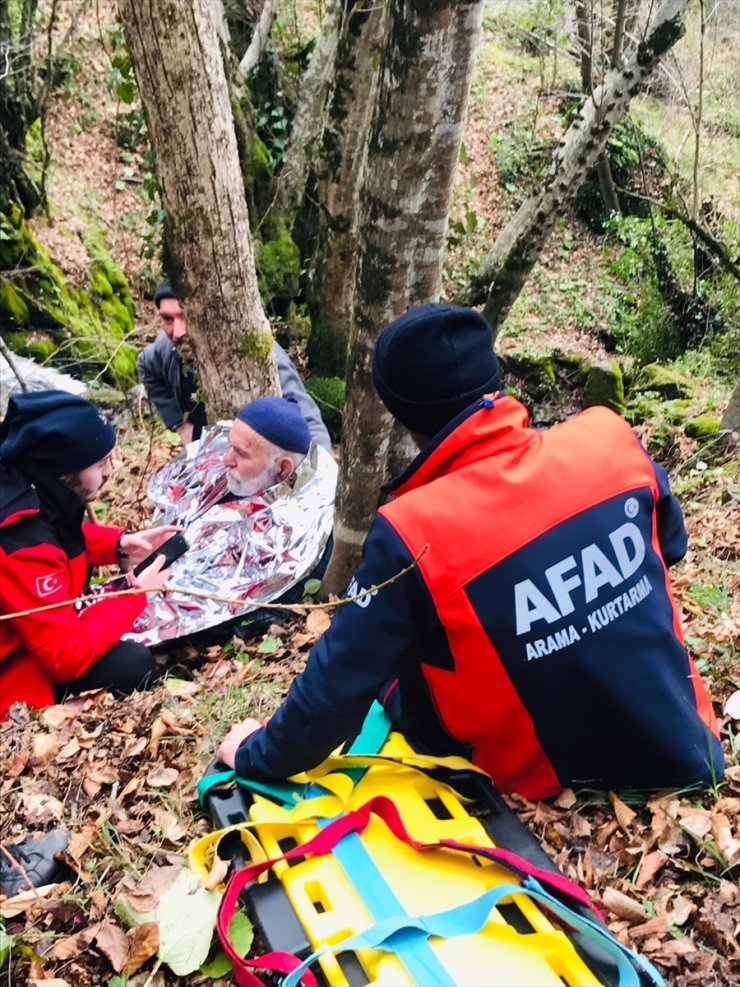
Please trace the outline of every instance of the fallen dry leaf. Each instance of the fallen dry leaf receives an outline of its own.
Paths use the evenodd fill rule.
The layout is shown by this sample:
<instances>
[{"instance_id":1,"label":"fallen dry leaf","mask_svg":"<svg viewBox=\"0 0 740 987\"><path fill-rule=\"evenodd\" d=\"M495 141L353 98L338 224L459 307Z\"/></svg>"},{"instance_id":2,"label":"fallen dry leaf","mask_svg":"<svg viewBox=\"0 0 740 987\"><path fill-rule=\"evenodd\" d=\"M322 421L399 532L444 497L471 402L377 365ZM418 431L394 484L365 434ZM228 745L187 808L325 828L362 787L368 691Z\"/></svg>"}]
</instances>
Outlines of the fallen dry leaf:
<instances>
[{"instance_id":1,"label":"fallen dry leaf","mask_svg":"<svg viewBox=\"0 0 740 987\"><path fill-rule=\"evenodd\" d=\"M26 821L31 824L43 825L61 820L63 813L63 804L59 799L46 793L35 792L23 793L22 799L26 813Z\"/></svg>"},{"instance_id":2,"label":"fallen dry leaf","mask_svg":"<svg viewBox=\"0 0 740 987\"><path fill-rule=\"evenodd\" d=\"M54 941L49 950L45 955L47 959L62 960L68 960L78 955L87 948L96 936L98 925L93 925L73 935L64 937Z\"/></svg>"},{"instance_id":3,"label":"fallen dry leaf","mask_svg":"<svg viewBox=\"0 0 740 987\"><path fill-rule=\"evenodd\" d=\"M564 809L570 809L576 804L577 798L573 790L566 787L560 793L553 803L556 807Z\"/></svg>"},{"instance_id":4,"label":"fallen dry leaf","mask_svg":"<svg viewBox=\"0 0 740 987\"><path fill-rule=\"evenodd\" d=\"M636 813L621 800L615 792L609 791L609 798L620 826L626 833L630 828L632 823L636 817Z\"/></svg>"},{"instance_id":5,"label":"fallen dry leaf","mask_svg":"<svg viewBox=\"0 0 740 987\"><path fill-rule=\"evenodd\" d=\"M54 758L59 750L60 744L59 733L50 733L48 734L38 734L33 739L33 755L32 759L35 764L42 764Z\"/></svg>"},{"instance_id":6,"label":"fallen dry leaf","mask_svg":"<svg viewBox=\"0 0 740 987\"><path fill-rule=\"evenodd\" d=\"M647 917L647 911L641 903L616 889L611 887L606 887L602 895L601 900L604 907L614 914L622 918L632 921L645 920Z\"/></svg>"},{"instance_id":7,"label":"fallen dry leaf","mask_svg":"<svg viewBox=\"0 0 740 987\"><path fill-rule=\"evenodd\" d=\"M172 812L159 805L154 812L154 821L159 827L164 838L175 844L179 843L188 836L188 827L186 823L180 819Z\"/></svg>"},{"instance_id":8,"label":"fallen dry leaf","mask_svg":"<svg viewBox=\"0 0 740 987\"><path fill-rule=\"evenodd\" d=\"M648 885L663 866L668 862L669 858L662 850L656 850L646 855L641 862L638 875L635 881L635 886L640 890Z\"/></svg>"},{"instance_id":9,"label":"fallen dry leaf","mask_svg":"<svg viewBox=\"0 0 740 987\"><path fill-rule=\"evenodd\" d=\"M135 974L143 964L156 954L159 948L159 928L156 922L148 922L138 926L128 933L129 945L128 956L125 965L125 971L129 974Z\"/></svg>"},{"instance_id":10,"label":"fallen dry leaf","mask_svg":"<svg viewBox=\"0 0 740 987\"><path fill-rule=\"evenodd\" d=\"M120 973L126 964L129 952L129 941L123 929L111 922L105 922L100 925L95 941L96 948L105 955L116 973Z\"/></svg>"},{"instance_id":11,"label":"fallen dry leaf","mask_svg":"<svg viewBox=\"0 0 740 987\"><path fill-rule=\"evenodd\" d=\"M324 634L331 624L331 618L329 614L326 610L320 609L310 611L306 619L306 628L307 632L312 634L317 638Z\"/></svg>"},{"instance_id":12,"label":"fallen dry leaf","mask_svg":"<svg viewBox=\"0 0 740 987\"><path fill-rule=\"evenodd\" d=\"M224 881L228 872L229 866L229 861L223 859L218 854L214 854L213 862L206 881L206 889L210 891L216 890Z\"/></svg>"},{"instance_id":13,"label":"fallen dry leaf","mask_svg":"<svg viewBox=\"0 0 740 987\"><path fill-rule=\"evenodd\" d=\"M146 775L146 783L152 787L171 787L177 779L179 775L178 769L173 768L169 768L161 766L157 766Z\"/></svg>"}]
</instances>

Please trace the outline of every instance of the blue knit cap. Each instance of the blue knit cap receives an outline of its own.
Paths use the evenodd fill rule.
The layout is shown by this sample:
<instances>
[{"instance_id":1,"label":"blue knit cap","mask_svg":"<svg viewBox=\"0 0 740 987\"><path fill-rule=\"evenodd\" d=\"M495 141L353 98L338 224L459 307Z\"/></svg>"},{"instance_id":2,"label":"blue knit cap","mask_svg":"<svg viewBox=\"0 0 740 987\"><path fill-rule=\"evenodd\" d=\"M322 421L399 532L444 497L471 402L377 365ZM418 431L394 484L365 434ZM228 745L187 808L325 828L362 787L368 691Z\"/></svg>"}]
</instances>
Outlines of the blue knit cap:
<instances>
[{"instance_id":1,"label":"blue knit cap","mask_svg":"<svg viewBox=\"0 0 740 987\"><path fill-rule=\"evenodd\" d=\"M237 414L237 418L249 426L265 439L281 449L306 455L311 443L311 435L305 419L297 403L290 397L259 398L244 406Z\"/></svg>"},{"instance_id":2,"label":"blue knit cap","mask_svg":"<svg viewBox=\"0 0 740 987\"><path fill-rule=\"evenodd\" d=\"M94 404L68 392L54 390L13 394L9 400L7 414L0 427L0 460L15 463L22 468L24 464L40 466L52 476L58 477L80 471L104 459L113 449L116 439L115 430Z\"/></svg>"},{"instance_id":3,"label":"blue knit cap","mask_svg":"<svg viewBox=\"0 0 740 987\"><path fill-rule=\"evenodd\" d=\"M412 308L389 325L379 335L373 353L373 381L379 396L392 415L407 428L429 437L434 435L465 409L485 394L501 389L501 372L493 347L491 326L481 314L472 309L437 303L431 303Z\"/></svg>"},{"instance_id":4,"label":"blue knit cap","mask_svg":"<svg viewBox=\"0 0 740 987\"><path fill-rule=\"evenodd\" d=\"M155 290L153 300L158 310L163 299L176 298L170 281L166 279L159 284Z\"/></svg>"}]
</instances>

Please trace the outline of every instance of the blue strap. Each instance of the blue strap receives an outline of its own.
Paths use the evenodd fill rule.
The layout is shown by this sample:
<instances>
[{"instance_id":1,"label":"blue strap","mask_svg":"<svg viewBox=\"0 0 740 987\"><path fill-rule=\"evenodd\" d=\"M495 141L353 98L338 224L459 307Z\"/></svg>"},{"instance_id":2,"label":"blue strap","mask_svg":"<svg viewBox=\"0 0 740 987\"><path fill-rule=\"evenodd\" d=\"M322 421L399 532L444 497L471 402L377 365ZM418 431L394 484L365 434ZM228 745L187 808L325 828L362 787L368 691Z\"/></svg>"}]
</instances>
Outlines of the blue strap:
<instances>
[{"instance_id":1,"label":"blue strap","mask_svg":"<svg viewBox=\"0 0 740 987\"><path fill-rule=\"evenodd\" d=\"M328 952L352 951L365 948L379 949L395 953L401 944L415 947L430 936L445 938L476 933L485 925L491 911L502 898L523 893L540 902L575 930L596 939L613 960L618 970L618 987L640 987L640 978L632 963L636 961L656 987L666 987L665 982L655 967L642 957L636 955L616 940L606 928L572 911L544 890L535 879L527 877L522 886L512 883L496 886L472 901L445 911L417 917L403 915L386 918L370 928L339 943L323 945L303 961L300 966L281 981L281 987L297 987L303 972L322 955Z\"/></svg>"}]
</instances>

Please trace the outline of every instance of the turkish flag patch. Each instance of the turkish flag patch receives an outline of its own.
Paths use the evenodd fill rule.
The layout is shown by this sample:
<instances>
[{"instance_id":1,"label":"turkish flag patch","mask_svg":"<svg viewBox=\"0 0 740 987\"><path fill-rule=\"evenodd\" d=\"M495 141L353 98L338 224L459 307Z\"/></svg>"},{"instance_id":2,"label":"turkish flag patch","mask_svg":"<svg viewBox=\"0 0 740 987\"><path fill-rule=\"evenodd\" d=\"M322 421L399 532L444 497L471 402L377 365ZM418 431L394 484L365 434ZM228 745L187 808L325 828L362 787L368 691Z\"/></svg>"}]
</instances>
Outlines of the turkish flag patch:
<instances>
[{"instance_id":1,"label":"turkish flag patch","mask_svg":"<svg viewBox=\"0 0 740 987\"><path fill-rule=\"evenodd\" d=\"M62 588L62 580L60 574L56 573L52 573L44 576L37 577L35 582L37 595L40 597L47 597L53 594Z\"/></svg>"}]
</instances>

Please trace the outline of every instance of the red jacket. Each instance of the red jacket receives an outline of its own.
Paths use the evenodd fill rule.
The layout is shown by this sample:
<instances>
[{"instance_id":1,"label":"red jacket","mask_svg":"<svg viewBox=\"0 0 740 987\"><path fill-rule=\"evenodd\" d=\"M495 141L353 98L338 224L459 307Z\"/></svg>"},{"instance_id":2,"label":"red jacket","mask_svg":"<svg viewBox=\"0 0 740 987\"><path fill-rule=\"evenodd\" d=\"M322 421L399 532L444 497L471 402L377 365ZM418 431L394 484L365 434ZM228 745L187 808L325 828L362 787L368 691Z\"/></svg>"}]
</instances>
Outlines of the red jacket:
<instances>
[{"instance_id":1,"label":"red jacket","mask_svg":"<svg viewBox=\"0 0 740 987\"><path fill-rule=\"evenodd\" d=\"M721 778L724 762L709 697L687 654L665 568L685 555L686 537L682 515L662 467L652 462L627 424L609 410L597 407L544 432L529 428L525 408L511 396L479 401L435 437L393 487L398 498L380 510L371 527L349 597L375 586L383 587L337 609L332 624L313 649L304 673L294 680L287 698L266 727L253 733L237 750L236 767L244 777L285 777L316 764L346 738L356 734L372 700L380 695L409 736L435 750L465 754L491 774L499 788L534 798L550 796L564 786L671 788Z\"/></svg>"},{"instance_id":2,"label":"red jacket","mask_svg":"<svg viewBox=\"0 0 740 987\"><path fill-rule=\"evenodd\" d=\"M394 489L397 499L380 509L414 558L430 543L418 564L446 635L453 662L420 664L438 714L449 734L471 746L475 762L491 774L502 789L533 796L554 794L571 781L638 780L645 765L649 779L674 776L690 781L724 767L714 714L706 690L685 647L664 556L672 553L661 541L656 505L665 497L658 471L625 421L605 408L593 408L543 433L526 427L526 410L511 397L500 397L490 409L471 416Z\"/></svg>"},{"instance_id":3,"label":"red jacket","mask_svg":"<svg viewBox=\"0 0 740 987\"><path fill-rule=\"evenodd\" d=\"M78 497L56 480L52 493L32 484L15 469L0 466L0 613L8 614L78 597L87 586L90 566L115 564L117 541L124 529L82 522L84 506ZM38 708L54 703L54 685L67 683L80 676L127 633L147 603L144 595L101 600L78 613L73 604L0 622L0 722L14 702L23 702Z\"/></svg>"}]
</instances>

